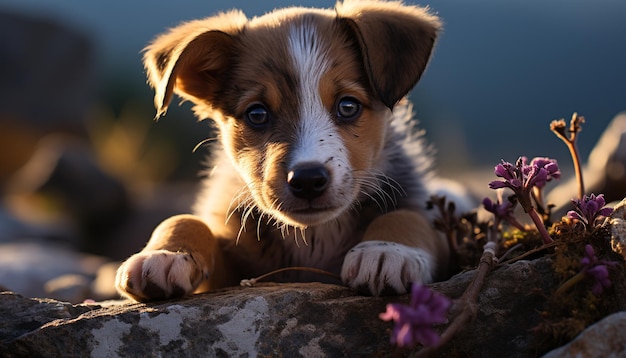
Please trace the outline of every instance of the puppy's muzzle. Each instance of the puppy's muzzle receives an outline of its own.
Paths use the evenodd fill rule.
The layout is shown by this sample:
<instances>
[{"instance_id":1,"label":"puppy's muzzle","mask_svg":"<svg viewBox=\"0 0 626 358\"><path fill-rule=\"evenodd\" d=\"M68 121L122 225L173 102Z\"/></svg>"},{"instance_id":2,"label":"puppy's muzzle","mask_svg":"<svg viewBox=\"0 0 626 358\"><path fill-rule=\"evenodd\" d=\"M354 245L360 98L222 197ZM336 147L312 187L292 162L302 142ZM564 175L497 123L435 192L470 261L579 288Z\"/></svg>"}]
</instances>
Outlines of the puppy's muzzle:
<instances>
[{"instance_id":1,"label":"puppy's muzzle","mask_svg":"<svg viewBox=\"0 0 626 358\"><path fill-rule=\"evenodd\" d=\"M298 165L288 172L287 181L289 189L294 196L298 198L305 199L310 201L323 195L330 182L330 174L326 168L320 163L307 163Z\"/></svg>"}]
</instances>

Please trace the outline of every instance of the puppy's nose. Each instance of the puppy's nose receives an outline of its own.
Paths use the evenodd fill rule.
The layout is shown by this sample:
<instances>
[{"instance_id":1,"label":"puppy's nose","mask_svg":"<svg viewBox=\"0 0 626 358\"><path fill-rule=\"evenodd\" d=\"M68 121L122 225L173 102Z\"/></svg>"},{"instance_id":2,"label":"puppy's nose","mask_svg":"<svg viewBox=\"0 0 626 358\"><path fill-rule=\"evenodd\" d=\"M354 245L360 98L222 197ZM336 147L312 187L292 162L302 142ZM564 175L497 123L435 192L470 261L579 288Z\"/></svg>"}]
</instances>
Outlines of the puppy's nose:
<instances>
[{"instance_id":1,"label":"puppy's nose","mask_svg":"<svg viewBox=\"0 0 626 358\"><path fill-rule=\"evenodd\" d=\"M321 196L325 190L327 188L330 176L328 172L323 165L315 163L311 164L307 164L296 167L287 174L287 181L289 188L293 195L299 198L311 200Z\"/></svg>"}]
</instances>

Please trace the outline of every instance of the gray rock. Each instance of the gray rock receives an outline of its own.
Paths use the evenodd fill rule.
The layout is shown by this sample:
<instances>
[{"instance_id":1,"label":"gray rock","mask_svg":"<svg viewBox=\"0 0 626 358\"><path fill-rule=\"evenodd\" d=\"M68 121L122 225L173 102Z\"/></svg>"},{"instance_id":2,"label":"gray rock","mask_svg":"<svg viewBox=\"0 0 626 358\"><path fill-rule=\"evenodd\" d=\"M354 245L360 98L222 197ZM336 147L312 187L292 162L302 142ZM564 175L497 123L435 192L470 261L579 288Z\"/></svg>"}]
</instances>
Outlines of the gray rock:
<instances>
[{"instance_id":1,"label":"gray rock","mask_svg":"<svg viewBox=\"0 0 626 358\"><path fill-rule=\"evenodd\" d=\"M624 199L620 202L614 206L614 210L610 216L604 223L603 225L609 225L611 232L611 243L613 251L622 254L626 259L626 199Z\"/></svg>"},{"instance_id":2,"label":"gray rock","mask_svg":"<svg viewBox=\"0 0 626 358\"><path fill-rule=\"evenodd\" d=\"M93 278L98 270L107 260L100 256L81 254L62 246L42 243L24 242L26 243L12 243L0 244L0 285L26 296L31 297L44 297L69 300L73 302L79 302L87 298L95 297L86 291L83 295L79 291L75 291L76 295L70 297L65 289L69 286L62 287L58 279L66 275L83 276L85 284L81 287L88 289Z\"/></svg>"},{"instance_id":3,"label":"gray rock","mask_svg":"<svg viewBox=\"0 0 626 358\"><path fill-rule=\"evenodd\" d=\"M543 358L567 358L582 357L589 358L594 357L611 358L626 357L626 341L624 338L624 331L626 331L626 312L619 312L608 316L595 324L587 328L568 344L552 351L543 356Z\"/></svg>"},{"instance_id":4,"label":"gray rock","mask_svg":"<svg viewBox=\"0 0 626 358\"><path fill-rule=\"evenodd\" d=\"M0 297L0 312L3 318L0 329L0 348L11 357L30 357L34 356L61 357L88 356L97 357L132 356L266 356L271 355L294 356L388 356L395 352L389 341L392 324L378 318L388 302L408 302L409 296L379 298L361 296L346 287L319 283L299 284L278 284L266 283L250 288L232 288L195 296L181 300L143 304L119 301L89 305L72 305L54 301L29 299L7 293ZM550 262L547 258L533 261L522 261L501 267L490 275L479 298L477 319L472 322L441 352L441 356L497 356L506 351L509 357L529 357L529 329L536 325L540 318L538 313L545 298L535 290L549 290L554 284L549 276ZM468 271L431 287L452 298L459 297L472 278L473 272ZM36 309L36 315L16 313ZM411 351L399 351L407 355Z\"/></svg>"}]
</instances>

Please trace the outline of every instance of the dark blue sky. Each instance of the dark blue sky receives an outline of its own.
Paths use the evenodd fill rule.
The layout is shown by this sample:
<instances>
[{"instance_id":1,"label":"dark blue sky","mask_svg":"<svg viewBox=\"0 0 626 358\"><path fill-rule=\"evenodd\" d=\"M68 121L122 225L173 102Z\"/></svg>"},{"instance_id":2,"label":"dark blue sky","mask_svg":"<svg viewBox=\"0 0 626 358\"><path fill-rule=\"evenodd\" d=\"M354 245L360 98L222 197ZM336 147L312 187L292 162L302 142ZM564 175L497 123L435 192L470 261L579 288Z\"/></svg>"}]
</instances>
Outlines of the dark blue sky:
<instances>
[{"instance_id":1,"label":"dark blue sky","mask_svg":"<svg viewBox=\"0 0 626 358\"><path fill-rule=\"evenodd\" d=\"M502 158L513 162L518 155L535 156L540 155L568 159L566 149L547 128L551 120L562 117L569 118L574 110L588 118L580 144L585 156L612 117L626 109L626 0L567 0L551 1L539 0L511 1L489 0L468 1L458 0L434 0L426 3L444 19L445 27L431 64L413 95L417 116L428 130L444 161L495 164ZM103 73L125 72L135 74L128 79L142 86L144 82L139 51L153 36L182 21L208 16L220 9L241 8L251 17L276 7L292 5L331 7L335 1L228 1L168 0L119 0L97 1L71 0L3 0L0 7L56 17L90 34L97 44Z\"/></svg>"}]
</instances>

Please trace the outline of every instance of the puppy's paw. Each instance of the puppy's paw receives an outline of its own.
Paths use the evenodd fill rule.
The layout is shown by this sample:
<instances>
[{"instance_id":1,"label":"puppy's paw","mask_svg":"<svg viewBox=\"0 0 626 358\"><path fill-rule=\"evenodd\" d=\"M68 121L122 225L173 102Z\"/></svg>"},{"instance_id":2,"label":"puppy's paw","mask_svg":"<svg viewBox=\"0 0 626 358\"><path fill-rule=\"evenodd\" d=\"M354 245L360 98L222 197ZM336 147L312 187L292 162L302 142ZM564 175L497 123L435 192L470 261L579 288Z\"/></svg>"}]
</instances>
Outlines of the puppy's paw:
<instances>
[{"instance_id":1,"label":"puppy's paw","mask_svg":"<svg viewBox=\"0 0 626 358\"><path fill-rule=\"evenodd\" d=\"M344 259L341 275L343 282L348 286L363 292L377 296L383 294L405 294L412 283L428 283L432 281L432 275L434 267L434 260L431 255L422 249L409 247L401 244L383 241L366 241L360 243L350 250Z\"/></svg>"},{"instance_id":2,"label":"puppy's paw","mask_svg":"<svg viewBox=\"0 0 626 358\"><path fill-rule=\"evenodd\" d=\"M116 288L120 294L142 302L180 297L192 294L202 281L208 277L209 273L207 268L201 268L191 254L164 250L155 250L153 251L141 252L132 256L118 268L116 278Z\"/></svg>"}]
</instances>

